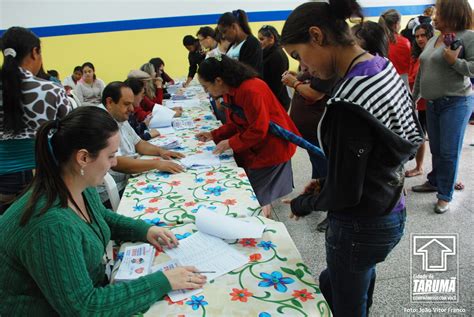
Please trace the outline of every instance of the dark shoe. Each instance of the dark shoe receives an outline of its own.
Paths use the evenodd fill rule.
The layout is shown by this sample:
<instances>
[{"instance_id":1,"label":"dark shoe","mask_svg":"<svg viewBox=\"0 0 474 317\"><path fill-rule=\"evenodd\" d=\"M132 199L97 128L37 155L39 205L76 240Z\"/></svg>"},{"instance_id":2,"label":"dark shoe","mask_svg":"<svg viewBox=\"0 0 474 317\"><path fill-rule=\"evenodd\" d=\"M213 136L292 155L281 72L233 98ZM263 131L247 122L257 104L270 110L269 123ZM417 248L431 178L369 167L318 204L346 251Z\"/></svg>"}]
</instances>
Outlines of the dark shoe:
<instances>
[{"instance_id":1,"label":"dark shoe","mask_svg":"<svg viewBox=\"0 0 474 317\"><path fill-rule=\"evenodd\" d=\"M436 203L434 209L435 213L440 214L442 214L448 211L449 211L449 204L448 204L443 207L437 204Z\"/></svg>"},{"instance_id":2,"label":"dark shoe","mask_svg":"<svg viewBox=\"0 0 474 317\"><path fill-rule=\"evenodd\" d=\"M413 192L436 192L438 188L432 185L431 185L428 181L421 185L413 186L412 189Z\"/></svg>"},{"instance_id":3,"label":"dark shoe","mask_svg":"<svg viewBox=\"0 0 474 317\"><path fill-rule=\"evenodd\" d=\"M326 231L328 227L328 218L326 217L323 221L318 224L316 228L319 232L326 232Z\"/></svg>"}]
</instances>

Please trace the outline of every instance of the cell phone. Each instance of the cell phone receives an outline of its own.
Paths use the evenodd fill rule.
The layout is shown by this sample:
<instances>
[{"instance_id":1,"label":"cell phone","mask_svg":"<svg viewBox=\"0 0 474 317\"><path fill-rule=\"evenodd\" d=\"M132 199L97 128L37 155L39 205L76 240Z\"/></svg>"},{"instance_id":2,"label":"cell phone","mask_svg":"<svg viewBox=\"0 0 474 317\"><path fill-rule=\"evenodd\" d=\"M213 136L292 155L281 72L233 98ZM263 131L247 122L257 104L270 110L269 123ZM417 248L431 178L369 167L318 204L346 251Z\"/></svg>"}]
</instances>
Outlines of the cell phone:
<instances>
[{"instance_id":1,"label":"cell phone","mask_svg":"<svg viewBox=\"0 0 474 317\"><path fill-rule=\"evenodd\" d=\"M450 45L450 49L453 50L457 50L462 44L463 43L459 40L454 40Z\"/></svg>"}]
</instances>

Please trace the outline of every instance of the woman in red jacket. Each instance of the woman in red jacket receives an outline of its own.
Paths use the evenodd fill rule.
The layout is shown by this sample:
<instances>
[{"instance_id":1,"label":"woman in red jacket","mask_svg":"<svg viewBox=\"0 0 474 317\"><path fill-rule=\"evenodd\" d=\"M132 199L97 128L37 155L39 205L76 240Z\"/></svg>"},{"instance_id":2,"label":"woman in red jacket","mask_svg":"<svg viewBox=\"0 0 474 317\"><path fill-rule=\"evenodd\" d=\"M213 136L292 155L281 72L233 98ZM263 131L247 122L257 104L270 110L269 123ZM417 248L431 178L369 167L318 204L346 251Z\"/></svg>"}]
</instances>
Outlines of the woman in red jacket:
<instances>
[{"instance_id":1,"label":"woman in red jacket","mask_svg":"<svg viewBox=\"0 0 474 317\"><path fill-rule=\"evenodd\" d=\"M213 140L217 145L213 153L219 154L229 149L233 150L237 163L245 169L266 218L271 216L271 202L290 193L293 188L293 175L291 165L291 158L297 149L295 145L269 133L269 125L271 121L292 132L299 135L299 132L275 96L265 82L258 78L257 72L245 65L226 56L213 58L209 58L202 62L198 71L199 81L205 90L213 97L217 98L223 96L227 120L226 124L211 132L202 132L196 135L200 141L208 141Z\"/></svg>"},{"instance_id":2,"label":"woman in red jacket","mask_svg":"<svg viewBox=\"0 0 474 317\"><path fill-rule=\"evenodd\" d=\"M384 12L379 19L379 23L385 30L389 39L389 45L388 58L393 64L397 72L402 78L408 88L408 76L411 57L411 44L409 40L399 34L401 27L401 16L399 12L393 8Z\"/></svg>"}]
</instances>

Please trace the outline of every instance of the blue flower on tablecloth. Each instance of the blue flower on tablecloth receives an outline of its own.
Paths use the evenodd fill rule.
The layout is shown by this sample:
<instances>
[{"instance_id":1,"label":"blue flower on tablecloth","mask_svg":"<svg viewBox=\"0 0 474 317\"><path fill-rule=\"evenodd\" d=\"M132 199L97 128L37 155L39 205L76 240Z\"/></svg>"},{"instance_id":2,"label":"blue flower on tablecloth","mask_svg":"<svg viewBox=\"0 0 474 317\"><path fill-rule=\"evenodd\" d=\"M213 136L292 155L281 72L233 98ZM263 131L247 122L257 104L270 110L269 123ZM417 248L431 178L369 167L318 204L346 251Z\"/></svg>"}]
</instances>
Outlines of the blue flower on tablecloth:
<instances>
[{"instance_id":1,"label":"blue flower on tablecloth","mask_svg":"<svg viewBox=\"0 0 474 317\"><path fill-rule=\"evenodd\" d=\"M220 186L215 186L217 187L210 187L206 190L205 194L207 195L211 195L212 194L216 196L220 196L222 192L226 191L227 189Z\"/></svg>"},{"instance_id":2,"label":"blue flower on tablecloth","mask_svg":"<svg viewBox=\"0 0 474 317\"><path fill-rule=\"evenodd\" d=\"M152 219L144 219L144 221L150 224L152 224L158 226L166 226L166 223L161 221L161 219L159 218L154 218Z\"/></svg>"},{"instance_id":3,"label":"blue flower on tablecloth","mask_svg":"<svg viewBox=\"0 0 474 317\"><path fill-rule=\"evenodd\" d=\"M257 200L257 198L255 194L252 194L250 198L255 201Z\"/></svg>"},{"instance_id":4,"label":"blue flower on tablecloth","mask_svg":"<svg viewBox=\"0 0 474 317\"><path fill-rule=\"evenodd\" d=\"M205 179L201 177L197 178L194 180L196 183L200 183L205 181Z\"/></svg>"},{"instance_id":5,"label":"blue flower on tablecloth","mask_svg":"<svg viewBox=\"0 0 474 317\"><path fill-rule=\"evenodd\" d=\"M204 150L209 151L213 151L215 148L215 146L206 146L204 149Z\"/></svg>"},{"instance_id":6,"label":"blue flower on tablecloth","mask_svg":"<svg viewBox=\"0 0 474 317\"><path fill-rule=\"evenodd\" d=\"M123 252L118 252L117 256L117 260L123 260L124 252L122 251Z\"/></svg>"},{"instance_id":7,"label":"blue flower on tablecloth","mask_svg":"<svg viewBox=\"0 0 474 317\"><path fill-rule=\"evenodd\" d=\"M232 158L232 155L226 154L221 154L219 157L220 160L228 160Z\"/></svg>"},{"instance_id":8,"label":"blue flower on tablecloth","mask_svg":"<svg viewBox=\"0 0 474 317\"><path fill-rule=\"evenodd\" d=\"M277 246L270 241L262 241L256 245L265 249L263 250L269 250L270 248L274 248Z\"/></svg>"},{"instance_id":9,"label":"blue flower on tablecloth","mask_svg":"<svg viewBox=\"0 0 474 317\"><path fill-rule=\"evenodd\" d=\"M175 147L171 150L176 151L183 151L187 148L180 146L176 146L178 147Z\"/></svg>"},{"instance_id":10,"label":"blue flower on tablecloth","mask_svg":"<svg viewBox=\"0 0 474 317\"><path fill-rule=\"evenodd\" d=\"M204 118L206 120L215 120L215 117L212 115L205 115Z\"/></svg>"},{"instance_id":11,"label":"blue flower on tablecloth","mask_svg":"<svg viewBox=\"0 0 474 317\"><path fill-rule=\"evenodd\" d=\"M258 286L261 287L268 287L272 286L279 292L286 292L287 290L286 284L289 284L294 283L294 279L287 277L283 277L281 273L277 271L275 271L270 274L264 273L260 273L260 275L264 280L259 282Z\"/></svg>"},{"instance_id":12,"label":"blue flower on tablecloth","mask_svg":"<svg viewBox=\"0 0 474 317\"><path fill-rule=\"evenodd\" d=\"M136 211L142 211L146 208L145 207L144 205L137 205L133 207L133 210Z\"/></svg>"},{"instance_id":13,"label":"blue flower on tablecloth","mask_svg":"<svg viewBox=\"0 0 474 317\"><path fill-rule=\"evenodd\" d=\"M209 126L203 126L199 128L202 130L210 130L213 128Z\"/></svg>"},{"instance_id":14,"label":"blue flower on tablecloth","mask_svg":"<svg viewBox=\"0 0 474 317\"><path fill-rule=\"evenodd\" d=\"M157 177L169 178L170 176L170 174L166 172L158 171L160 172L154 172L154 175Z\"/></svg>"},{"instance_id":15,"label":"blue flower on tablecloth","mask_svg":"<svg viewBox=\"0 0 474 317\"><path fill-rule=\"evenodd\" d=\"M200 204L201 205L199 205L195 208L191 210L192 213L196 213L203 207L205 207L211 210L214 210L218 207L214 206L208 206Z\"/></svg>"},{"instance_id":16,"label":"blue flower on tablecloth","mask_svg":"<svg viewBox=\"0 0 474 317\"><path fill-rule=\"evenodd\" d=\"M190 232L189 232L187 232L183 234L175 234L176 238L179 240L185 239L186 238L192 235L191 234Z\"/></svg>"},{"instance_id":17,"label":"blue flower on tablecloth","mask_svg":"<svg viewBox=\"0 0 474 317\"><path fill-rule=\"evenodd\" d=\"M193 311L194 310L198 310L200 306L205 306L209 304L205 301L204 302L204 297L203 295L199 296L192 295L191 300L187 301L186 304L192 306Z\"/></svg>"},{"instance_id":18,"label":"blue flower on tablecloth","mask_svg":"<svg viewBox=\"0 0 474 317\"><path fill-rule=\"evenodd\" d=\"M142 191L146 193L157 193L161 188L161 186L157 186L150 184L147 185L149 186L141 188Z\"/></svg>"},{"instance_id":19,"label":"blue flower on tablecloth","mask_svg":"<svg viewBox=\"0 0 474 317\"><path fill-rule=\"evenodd\" d=\"M270 314L266 312L262 312L257 316L260 317L271 317L271 314Z\"/></svg>"}]
</instances>

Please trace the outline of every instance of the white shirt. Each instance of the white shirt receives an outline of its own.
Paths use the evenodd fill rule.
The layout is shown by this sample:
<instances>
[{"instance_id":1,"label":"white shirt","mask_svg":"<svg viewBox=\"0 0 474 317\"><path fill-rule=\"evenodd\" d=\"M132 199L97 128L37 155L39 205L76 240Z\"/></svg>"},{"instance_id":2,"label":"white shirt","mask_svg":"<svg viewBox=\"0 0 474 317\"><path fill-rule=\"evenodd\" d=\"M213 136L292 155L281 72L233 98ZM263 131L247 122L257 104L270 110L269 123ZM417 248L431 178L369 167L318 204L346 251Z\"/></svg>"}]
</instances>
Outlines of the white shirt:
<instances>
[{"instance_id":1,"label":"white shirt","mask_svg":"<svg viewBox=\"0 0 474 317\"><path fill-rule=\"evenodd\" d=\"M234 59L239 60L240 55L240 51L242 47L246 40L245 40L241 42L242 43L232 45L230 49L229 50L226 55L231 58Z\"/></svg>"},{"instance_id":2,"label":"white shirt","mask_svg":"<svg viewBox=\"0 0 474 317\"><path fill-rule=\"evenodd\" d=\"M64 87L69 86L73 91L76 87L76 84L73 79L71 74L70 76L66 77L63 81L63 85Z\"/></svg>"}]
</instances>

